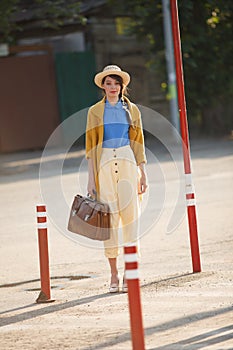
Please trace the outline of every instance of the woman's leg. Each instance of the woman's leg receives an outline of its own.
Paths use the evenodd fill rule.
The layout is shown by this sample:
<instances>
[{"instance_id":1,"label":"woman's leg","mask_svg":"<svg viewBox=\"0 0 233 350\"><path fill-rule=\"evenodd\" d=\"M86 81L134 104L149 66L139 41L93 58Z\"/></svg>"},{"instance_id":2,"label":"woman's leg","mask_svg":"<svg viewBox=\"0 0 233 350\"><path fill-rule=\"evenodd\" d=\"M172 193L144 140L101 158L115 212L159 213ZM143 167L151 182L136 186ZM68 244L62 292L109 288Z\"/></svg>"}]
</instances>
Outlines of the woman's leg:
<instances>
[{"instance_id":1,"label":"woman's leg","mask_svg":"<svg viewBox=\"0 0 233 350\"><path fill-rule=\"evenodd\" d=\"M110 293L114 293L119 292L119 282L117 266L117 258L108 258L111 270L111 280L109 290Z\"/></svg>"},{"instance_id":2,"label":"woman's leg","mask_svg":"<svg viewBox=\"0 0 233 350\"><path fill-rule=\"evenodd\" d=\"M139 201L137 189L138 189L138 176L137 167L135 162L128 160L122 161L121 166L122 173L121 180L118 184L118 196L119 200L120 214L122 223L123 241L124 246L128 243L135 243L137 247L137 251L139 255L139 217L140 213L139 206ZM127 293L128 289L127 281L125 279L125 273L123 279L122 291Z\"/></svg>"},{"instance_id":3,"label":"woman's leg","mask_svg":"<svg viewBox=\"0 0 233 350\"><path fill-rule=\"evenodd\" d=\"M114 157L114 153L112 149L103 149L100 165L99 176L99 188L100 186L99 197L100 201L105 202L109 204L110 210L111 220L110 239L104 241L105 255L108 258L115 258L119 255L118 238L118 231L120 219L118 205L117 187L118 179L118 175L115 171L116 165L116 161L113 161Z\"/></svg>"},{"instance_id":4,"label":"woman's leg","mask_svg":"<svg viewBox=\"0 0 233 350\"><path fill-rule=\"evenodd\" d=\"M118 276L117 262L117 258L108 258L111 271L111 284L116 284L114 283L118 284L119 281Z\"/></svg>"},{"instance_id":5,"label":"woman's leg","mask_svg":"<svg viewBox=\"0 0 233 350\"><path fill-rule=\"evenodd\" d=\"M100 200L109 204L111 215L111 220L110 239L104 241L105 256L107 257L109 262L111 273L111 279L109 291L112 293L119 291L119 284L117 264L117 256L119 255L118 238L118 234L119 222L120 220L118 207L117 188L117 180L118 182L117 174L114 169L116 160L113 163L114 154L112 150L108 149L107 150L103 150L100 167L99 176L100 191L99 196Z\"/></svg>"}]
</instances>

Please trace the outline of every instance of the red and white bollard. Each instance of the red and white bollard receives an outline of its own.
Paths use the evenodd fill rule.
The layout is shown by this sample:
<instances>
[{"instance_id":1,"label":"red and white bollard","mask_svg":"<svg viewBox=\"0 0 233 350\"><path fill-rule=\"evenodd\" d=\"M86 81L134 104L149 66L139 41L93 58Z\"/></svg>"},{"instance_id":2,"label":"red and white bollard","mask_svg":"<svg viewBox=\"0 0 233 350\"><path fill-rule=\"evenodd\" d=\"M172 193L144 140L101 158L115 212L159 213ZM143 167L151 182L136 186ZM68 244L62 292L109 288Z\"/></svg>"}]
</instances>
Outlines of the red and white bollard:
<instances>
[{"instance_id":1,"label":"red and white bollard","mask_svg":"<svg viewBox=\"0 0 233 350\"><path fill-rule=\"evenodd\" d=\"M133 350L145 350L143 322L142 319L142 312L140 294L140 286L139 279L138 260L137 247L135 244L132 244L124 246L125 272L125 278L127 282L128 288L129 311L130 313L131 335L132 340Z\"/></svg>"},{"instance_id":2,"label":"red and white bollard","mask_svg":"<svg viewBox=\"0 0 233 350\"><path fill-rule=\"evenodd\" d=\"M180 32L179 24L178 7L177 0L170 0L171 16L174 49L174 53L176 68L176 74L177 86L180 121L181 134L183 143L183 148L184 166L186 182L186 194L187 208L189 228L190 242L192 258L193 271L194 273L201 272L201 265L199 247L198 236L197 221L196 212L195 195L192 181L191 170L191 161L189 139L188 125L185 94L183 68L181 47Z\"/></svg>"},{"instance_id":3,"label":"red and white bollard","mask_svg":"<svg viewBox=\"0 0 233 350\"><path fill-rule=\"evenodd\" d=\"M45 303L51 302L55 301L51 299L50 277L49 266L48 240L47 235L47 223L46 206L44 205L37 205L36 210L37 208L37 220L38 236L39 252L40 268L41 290L41 291L36 301L38 303Z\"/></svg>"}]
</instances>

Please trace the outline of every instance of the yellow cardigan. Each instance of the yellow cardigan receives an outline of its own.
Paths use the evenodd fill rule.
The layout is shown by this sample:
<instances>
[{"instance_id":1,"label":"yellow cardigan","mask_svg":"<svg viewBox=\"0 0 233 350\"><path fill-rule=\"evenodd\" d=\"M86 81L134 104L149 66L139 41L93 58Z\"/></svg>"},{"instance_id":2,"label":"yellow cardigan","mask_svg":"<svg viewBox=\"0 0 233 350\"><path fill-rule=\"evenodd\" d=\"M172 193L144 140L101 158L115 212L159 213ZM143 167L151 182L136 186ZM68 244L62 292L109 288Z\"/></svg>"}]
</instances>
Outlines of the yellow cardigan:
<instances>
[{"instance_id":1,"label":"yellow cardigan","mask_svg":"<svg viewBox=\"0 0 233 350\"><path fill-rule=\"evenodd\" d=\"M102 146L104 133L104 125L103 120L105 104L106 96L103 99L92 106L89 109L87 117L86 134L86 159L92 158L93 162L94 174L95 177L97 194L99 193L98 172L102 150ZM137 165L141 163L146 163L145 149L144 144L144 139L141 118L141 114L138 108L135 104L131 103L128 98L124 97L124 100L127 104L131 121L129 129L129 133L130 145L133 151Z\"/></svg>"}]
</instances>

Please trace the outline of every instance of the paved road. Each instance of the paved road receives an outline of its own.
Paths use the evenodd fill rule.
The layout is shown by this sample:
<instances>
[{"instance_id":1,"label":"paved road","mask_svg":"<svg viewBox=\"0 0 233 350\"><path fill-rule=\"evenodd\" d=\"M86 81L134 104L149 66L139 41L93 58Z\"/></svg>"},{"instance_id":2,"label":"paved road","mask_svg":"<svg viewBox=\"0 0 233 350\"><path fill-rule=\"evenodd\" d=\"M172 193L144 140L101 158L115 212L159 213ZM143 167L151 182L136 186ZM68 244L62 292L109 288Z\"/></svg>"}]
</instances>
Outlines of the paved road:
<instances>
[{"instance_id":1,"label":"paved road","mask_svg":"<svg viewBox=\"0 0 233 350\"><path fill-rule=\"evenodd\" d=\"M1 214L0 259L1 265L0 288L0 340L2 349L81 349L109 349L126 350L131 349L130 330L127 295L120 293L113 296L108 294L109 271L100 246L93 247L75 242L61 233L67 209L76 190L84 190L87 172L82 150L73 149L65 161L62 176L58 176L57 169L58 159L63 159L62 151L53 151L44 161L44 177L39 182L38 175L41 152L27 152L0 156L1 164ZM176 206L175 220L178 222L186 212L184 200L178 197L181 179L176 166L180 167L179 158L172 162L170 155L155 145L149 155L148 172L150 179L150 196L144 198L142 221L141 257L140 261L141 289L146 349L177 350L211 349L212 350L233 349L233 240L232 236L233 218L233 140L195 140L191 142L194 181L196 192L199 235L202 269L202 273L192 274L188 228L186 214L180 223L170 234L166 233L169 220ZM49 220L49 237L52 296L56 300L53 304L39 305L34 303L40 291L35 206L42 201L41 192L47 192L48 210L51 216ZM119 268L122 276L123 270L123 260L122 255L119 260ZM57 186L59 182L63 195L62 201Z\"/></svg>"}]
</instances>

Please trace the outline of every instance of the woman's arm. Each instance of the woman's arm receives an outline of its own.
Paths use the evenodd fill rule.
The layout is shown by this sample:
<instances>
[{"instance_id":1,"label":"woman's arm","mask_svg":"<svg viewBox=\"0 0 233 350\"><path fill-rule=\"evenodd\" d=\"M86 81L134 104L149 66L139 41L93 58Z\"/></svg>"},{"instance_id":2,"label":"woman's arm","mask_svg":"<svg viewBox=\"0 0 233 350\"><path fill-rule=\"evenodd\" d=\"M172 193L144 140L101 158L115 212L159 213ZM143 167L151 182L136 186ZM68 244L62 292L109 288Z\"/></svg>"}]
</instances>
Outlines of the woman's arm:
<instances>
[{"instance_id":1,"label":"woman's arm","mask_svg":"<svg viewBox=\"0 0 233 350\"><path fill-rule=\"evenodd\" d=\"M147 183L147 176L146 174L145 163L143 162L139 164L140 176L139 183L138 194L142 194L145 193L148 186Z\"/></svg>"},{"instance_id":2,"label":"woman's arm","mask_svg":"<svg viewBox=\"0 0 233 350\"><path fill-rule=\"evenodd\" d=\"M95 182L94 169L93 162L92 158L89 158L88 161L88 181L87 190L90 195L94 197L96 196L96 186Z\"/></svg>"}]
</instances>

